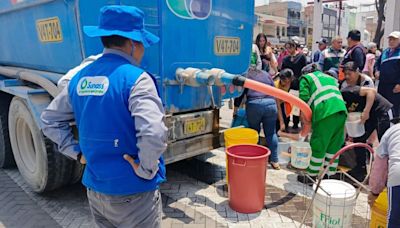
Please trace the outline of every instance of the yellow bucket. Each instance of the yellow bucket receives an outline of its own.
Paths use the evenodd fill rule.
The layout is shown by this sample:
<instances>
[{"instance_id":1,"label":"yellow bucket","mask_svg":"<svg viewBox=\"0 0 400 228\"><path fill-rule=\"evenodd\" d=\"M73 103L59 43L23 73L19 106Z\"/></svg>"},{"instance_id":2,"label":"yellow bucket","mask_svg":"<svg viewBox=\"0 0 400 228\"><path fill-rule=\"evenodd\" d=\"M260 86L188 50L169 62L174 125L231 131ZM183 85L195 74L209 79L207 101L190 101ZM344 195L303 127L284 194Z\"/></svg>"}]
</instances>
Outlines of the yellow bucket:
<instances>
[{"instance_id":1,"label":"yellow bucket","mask_svg":"<svg viewBox=\"0 0 400 228\"><path fill-rule=\"evenodd\" d=\"M371 209L371 215L370 228L386 228L387 226L387 216L388 204L387 189L385 189L379 196L376 200L374 204Z\"/></svg>"},{"instance_id":2,"label":"yellow bucket","mask_svg":"<svg viewBox=\"0 0 400 228\"><path fill-rule=\"evenodd\" d=\"M257 144L259 139L259 135L258 134L255 130L247 128L233 128L225 131L224 133L225 147L227 148L234 145L245 144Z\"/></svg>"},{"instance_id":3,"label":"yellow bucket","mask_svg":"<svg viewBox=\"0 0 400 228\"><path fill-rule=\"evenodd\" d=\"M243 144L257 144L259 139L259 137L258 132L252 129L248 128L232 128L225 131L224 134L225 148L227 148L231 146ZM226 181L228 184L228 160L226 156Z\"/></svg>"}]
</instances>

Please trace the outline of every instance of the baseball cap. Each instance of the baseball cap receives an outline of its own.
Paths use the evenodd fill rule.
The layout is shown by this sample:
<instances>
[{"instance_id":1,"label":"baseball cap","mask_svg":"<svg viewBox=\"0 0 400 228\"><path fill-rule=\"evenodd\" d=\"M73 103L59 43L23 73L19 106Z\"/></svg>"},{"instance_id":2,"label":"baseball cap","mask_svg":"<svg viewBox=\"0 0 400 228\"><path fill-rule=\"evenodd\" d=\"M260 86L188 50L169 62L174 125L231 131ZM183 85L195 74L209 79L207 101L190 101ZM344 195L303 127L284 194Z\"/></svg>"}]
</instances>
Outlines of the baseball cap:
<instances>
[{"instance_id":1,"label":"baseball cap","mask_svg":"<svg viewBox=\"0 0 400 228\"><path fill-rule=\"evenodd\" d=\"M321 39L315 43L319 44L326 44L329 42L324 38Z\"/></svg>"},{"instance_id":2,"label":"baseball cap","mask_svg":"<svg viewBox=\"0 0 400 228\"><path fill-rule=\"evenodd\" d=\"M400 31L394 31L390 33L388 37L397 38L395 39L400 39Z\"/></svg>"}]
</instances>

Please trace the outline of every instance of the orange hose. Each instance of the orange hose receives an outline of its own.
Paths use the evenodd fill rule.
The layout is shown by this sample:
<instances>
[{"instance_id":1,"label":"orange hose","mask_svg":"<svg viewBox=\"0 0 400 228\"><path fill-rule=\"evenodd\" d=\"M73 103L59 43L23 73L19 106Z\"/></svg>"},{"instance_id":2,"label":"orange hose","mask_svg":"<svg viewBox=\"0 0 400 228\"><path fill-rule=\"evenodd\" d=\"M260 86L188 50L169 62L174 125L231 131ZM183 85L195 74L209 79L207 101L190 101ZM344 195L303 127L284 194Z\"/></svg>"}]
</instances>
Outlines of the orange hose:
<instances>
[{"instance_id":1,"label":"orange hose","mask_svg":"<svg viewBox=\"0 0 400 228\"><path fill-rule=\"evenodd\" d=\"M301 133L302 136L306 136L310 131L311 127L310 125L312 117L312 111L308 105L303 101L297 97L284 91L274 87L253 80L247 79L246 78L244 85L244 87L250 89L275 97L279 99L287 102L295 106L299 107L303 114L307 123L303 123L303 129Z\"/></svg>"}]
</instances>

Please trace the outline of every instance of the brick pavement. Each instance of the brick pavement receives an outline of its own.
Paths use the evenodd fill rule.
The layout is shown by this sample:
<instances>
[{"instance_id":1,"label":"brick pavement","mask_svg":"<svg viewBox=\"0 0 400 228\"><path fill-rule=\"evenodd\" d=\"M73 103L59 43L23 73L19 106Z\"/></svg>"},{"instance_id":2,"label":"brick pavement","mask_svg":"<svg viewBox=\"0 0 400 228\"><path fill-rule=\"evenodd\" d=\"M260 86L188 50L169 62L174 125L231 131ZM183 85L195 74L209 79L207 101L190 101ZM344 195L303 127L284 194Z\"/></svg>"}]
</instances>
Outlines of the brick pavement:
<instances>
[{"instance_id":1,"label":"brick pavement","mask_svg":"<svg viewBox=\"0 0 400 228\"><path fill-rule=\"evenodd\" d=\"M298 227L311 194L311 189L296 182L296 176L293 172L286 170L268 170L265 202L266 208L259 213L251 214L244 214L238 213L229 208L225 180L225 156L222 148L186 161L176 163L168 166L168 182L161 186L164 213L162 227L262 227L286 227L284 228ZM83 186L79 184L65 187L59 190L40 195L32 192L22 179L17 170L0 170L1 190L10 188L12 192L17 192L29 202L41 216L48 219L41 219L41 224L48 220L53 222L56 226L38 226L41 227L87 227L91 227L90 215ZM366 206L366 194L360 195L353 219L358 222L360 227L364 227L368 221L364 219L369 212ZM4 214L0 213L0 221L7 227L12 227L9 222L11 219L10 214ZM36 224L35 216L30 215L29 224ZM24 216L16 209L14 218ZM6 204L2 201L0 192L0 209ZM310 214L306 224L310 225Z\"/></svg>"},{"instance_id":2,"label":"brick pavement","mask_svg":"<svg viewBox=\"0 0 400 228\"><path fill-rule=\"evenodd\" d=\"M0 227L14 228L44 228L51 227L56 228L61 226L50 216L34 201L2 170L0 168Z\"/></svg>"}]
</instances>

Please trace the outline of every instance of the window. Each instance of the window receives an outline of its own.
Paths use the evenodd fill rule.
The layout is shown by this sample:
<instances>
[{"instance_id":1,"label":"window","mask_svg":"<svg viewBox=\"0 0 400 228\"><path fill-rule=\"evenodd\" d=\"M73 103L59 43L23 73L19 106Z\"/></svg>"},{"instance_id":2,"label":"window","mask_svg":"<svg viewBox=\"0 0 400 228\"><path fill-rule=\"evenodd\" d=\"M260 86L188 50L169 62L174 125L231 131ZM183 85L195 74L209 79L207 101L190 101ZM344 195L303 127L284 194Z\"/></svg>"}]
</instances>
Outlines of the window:
<instances>
[{"instance_id":1,"label":"window","mask_svg":"<svg viewBox=\"0 0 400 228\"><path fill-rule=\"evenodd\" d=\"M279 38L280 34L280 28L281 27L277 26L276 30L276 34Z\"/></svg>"},{"instance_id":2,"label":"window","mask_svg":"<svg viewBox=\"0 0 400 228\"><path fill-rule=\"evenodd\" d=\"M282 36L286 36L286 28L284 27L282 27Z\"/></svg>"}]
</instances>

